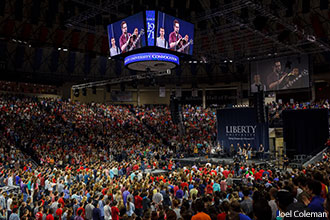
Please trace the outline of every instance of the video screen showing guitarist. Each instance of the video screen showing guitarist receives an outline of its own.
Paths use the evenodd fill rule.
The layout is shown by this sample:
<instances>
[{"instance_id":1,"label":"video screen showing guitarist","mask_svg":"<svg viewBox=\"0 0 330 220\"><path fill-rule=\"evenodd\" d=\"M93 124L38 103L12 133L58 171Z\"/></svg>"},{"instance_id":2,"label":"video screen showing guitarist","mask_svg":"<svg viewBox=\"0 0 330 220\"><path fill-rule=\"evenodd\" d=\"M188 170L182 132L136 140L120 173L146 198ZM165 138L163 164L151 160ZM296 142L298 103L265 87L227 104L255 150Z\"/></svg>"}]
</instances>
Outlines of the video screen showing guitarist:
<instances>
[{"instance_id":1,"label":"video screen showing guitarist","mask_svg":"<svg viewBox=\"0 0 330 220\"><path fill-rule=\"evenodd\" d=\"M127 25L126 21L122 21L121 24L122 35L121 35L119 40L120 46L120 50L121 48L122 53L124 53L128 51L129 51L129 46L131 34L127 32Z\"/></svg>"},{"instance_id":2,"label":"video screen showing guitarist","mask_svg":"<svg viewBox=\"0 0 330 220\"><path fill-rule=\"evenodd\" d=\"M295 67L290 71L291 68L287 68L290 70L288 71L282 71L282 66L280 61L276 61L273 66L273 70L267 77L267 86L269 90L279 90L286 89L299 88L303 87L306 83L306 78L308 84L308 70L299 71L299 68Z\"/></svg>"},{"instance_id":3,"label":"video screen showing guitarist","mask_svg":"<svg viewBox=\"0 0 330 220\"><path fill-rule=\"evenodd\" d=\"M141 37L144 33L144 31L145 30L141 29L139 34L138 28L135 28L133 33L130 38L129 48L128 51L129 51L143 47L142 46Z\"/></svg>"},{"instance_id":4,"label":"video screen showing guitarist","mask_svg":"<svg viewBox=\"0 0 330 220\"><path fill-rule=\"evenodd\" d=\"M194 41L190 40L188 43L189 37L188 35L185 35L185 37L180 39L182 40L179 43L179 49L176 51L187 54L189 53L189 47L192 43Z\"/></svg>"},{"instance_id":5,"label":"video screen showing guitarist","mask_svg":"<svg viewBox=\"0 0 330 220\"><path fill-rule=\"evenodd\" d=\"M170 33L169 37L169 41L170 49L176 51L186 53L188 54L189 52L189 45L192 44L192 41L188 42L189 38L189 36L187 35L183 38L181 34L179 33L180 29L180 25L178 20L174 20L173 23L173 32Z\"/></svg>"}]
</instances>

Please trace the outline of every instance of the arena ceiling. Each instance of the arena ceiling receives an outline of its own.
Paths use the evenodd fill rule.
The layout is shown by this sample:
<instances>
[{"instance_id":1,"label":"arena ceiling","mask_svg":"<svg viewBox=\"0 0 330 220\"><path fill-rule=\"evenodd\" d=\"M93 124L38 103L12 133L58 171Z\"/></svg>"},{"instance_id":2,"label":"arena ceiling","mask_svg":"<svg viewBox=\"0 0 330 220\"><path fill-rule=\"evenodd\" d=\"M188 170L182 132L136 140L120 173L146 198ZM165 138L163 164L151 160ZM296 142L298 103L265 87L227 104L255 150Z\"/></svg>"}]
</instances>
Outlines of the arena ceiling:
<instances>
[{"instance_id":1,"label":"arena ceiling","mask_svg":"<svg viewBox=\"0 0 330 220\"><path fill-rule=\"evenodd\" d=\"M137 74L129 71L116 61L108 59L109 49L106 28L108 24L147 9L153 9L162 11L195 24L194 59L197 63L183 63L179 69L174 71L172 75L158 80L162 84L175 81L179 84L185 82L195 83L224 82L240 81L247 82L250 63L258 60L298 54L310 54L315 74L329 73L330 49L330 13L328 0L265 0L261 1L245 0L232 1L224 0L190 0L184 1L164 0L147 1L143 0L2 0L0 3L0 59L1 79L59 84L66 82L78 83L113 78L131 74Z\"/></svg>"}]
</instances>

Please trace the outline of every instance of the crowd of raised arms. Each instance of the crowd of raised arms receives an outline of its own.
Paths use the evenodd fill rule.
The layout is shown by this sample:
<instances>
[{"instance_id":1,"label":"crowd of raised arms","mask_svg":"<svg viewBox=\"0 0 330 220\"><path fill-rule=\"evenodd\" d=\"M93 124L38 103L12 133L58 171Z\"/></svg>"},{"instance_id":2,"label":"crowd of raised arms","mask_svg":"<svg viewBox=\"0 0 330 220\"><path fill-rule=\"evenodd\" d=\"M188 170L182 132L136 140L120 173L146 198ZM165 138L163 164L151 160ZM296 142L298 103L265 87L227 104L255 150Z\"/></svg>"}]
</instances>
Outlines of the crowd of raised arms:
<instances>
[{"instance_id":1,"label":"crowd of raised arms","mask_svg":"<svg viewBox=\"0 0 330 220\"><path fill-rule=\"evenodd\" d=\"M285 171L276 166L235 163L228 165L217 163L182 165L175 159L195 154L206 155L214 145L216 138L216 113L209 108L184 106L182 110L183 116L184 132L180 133L178 127L172 123L169 109L165 107L140 107L98 104L83 104L59 100L30 98L22 96L0 95L0 143L1 147L0 186L20 187L19 193L3 191L0 196L0 219L76 220L163 219L169 220L184 219L219 219L252 219L256 220L279 219L280 213L299 211L303 213L325 213L322 218L318 215L313 219L326 219L330 207L328 189L330 182L329 153L325 153L322 161L304 168ZM30 162L31 157L41 163L37 167ZM156 169L165 171L157 174L148 172Z\"/></svg>"}]
</instances>

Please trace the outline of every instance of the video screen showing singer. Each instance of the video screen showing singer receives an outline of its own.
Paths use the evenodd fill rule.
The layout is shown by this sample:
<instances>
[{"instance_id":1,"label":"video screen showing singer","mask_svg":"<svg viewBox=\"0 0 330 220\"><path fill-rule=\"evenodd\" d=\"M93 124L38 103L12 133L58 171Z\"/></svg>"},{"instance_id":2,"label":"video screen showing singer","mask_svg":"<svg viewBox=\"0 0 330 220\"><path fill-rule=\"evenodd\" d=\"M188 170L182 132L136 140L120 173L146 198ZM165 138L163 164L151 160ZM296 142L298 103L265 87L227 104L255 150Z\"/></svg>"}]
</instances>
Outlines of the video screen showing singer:
<instances>
[{"instance_id":1,"label":"video screen showing singer","mask_svg":"<svg viewBox=\"0 0 330 220\"><path fill-rule=\"evenodd\" d=\"M114 37L113 38L112 36L111 41L110 56L114 56L120 54L121 52L120 48L116 46L116 41Z\"/></svg>"},{"instance_id":2,"label":"video screen showing singer","mask_svg":"<svg viewBox=\"0 0 330 220\"><path fill-rule=\"evenodd\" d=\"M161 47L167 49L168 49L168 41L166 41L165 36L165 31L164 27L160 27L159 34L161 36L157 37L156 46Z\"/></svg>"},{"instance_id":3,"label":"video screen showing singer","mask_svg":"<svg viewBox=\"0 0 330 220\"><path fill-rule=\"evenodd\" d=\"M308 70L300 71L298 67L294 66L293 68L289 67L286 66L286 70L282 70L282 66L280 61L276 61L273 66L273 70L272 71L267 77L267 88L272 91L273 90L279 90L297 88L301 88L305 86L306 82L305 82L308 77Z\"/></svg>"},{"instance_id":4,"label":"video screen showing singer","mask_svg":"<svg viewBox=\"0 0 330 220\"><path fill-rule=\"evenodd\" d=\"M122 52L123 53L129 51L129 46L131 34L127 32L128 29L126 21L122 21L121 24L122 35L121 35L119 40L120 44L120 48Z\"/></svg>"},{"instance_id":5,"label":"video screen showing singer","mask_svg":"<svg viewBox=\"0 0 330 220\"><path fill-rule=\"evenodd\" d=\"M178 20L174 20L173 23L173 32L170 33L169 37L169 41L170 49L179 52L188 54L189 52L189 47L191 43L192 45L192 41L188 42L189 40L189 36L186 34L184 38L182 36L179 32L180 30L180 24Z\"/></svg>"},{"instance_id":6,"label":"video screen showing singer","mask_svg":"<svg viewBox=\"0 0 330 220\"><path fill-rule=\"evenodd\" d=\"M139 13L131 16L108 25L107 28L109 45L110 55L112 57L145 47L146 45L146 41L144 29L145 28L143 16L143 12Z\"/></svg>"}]
</instances>

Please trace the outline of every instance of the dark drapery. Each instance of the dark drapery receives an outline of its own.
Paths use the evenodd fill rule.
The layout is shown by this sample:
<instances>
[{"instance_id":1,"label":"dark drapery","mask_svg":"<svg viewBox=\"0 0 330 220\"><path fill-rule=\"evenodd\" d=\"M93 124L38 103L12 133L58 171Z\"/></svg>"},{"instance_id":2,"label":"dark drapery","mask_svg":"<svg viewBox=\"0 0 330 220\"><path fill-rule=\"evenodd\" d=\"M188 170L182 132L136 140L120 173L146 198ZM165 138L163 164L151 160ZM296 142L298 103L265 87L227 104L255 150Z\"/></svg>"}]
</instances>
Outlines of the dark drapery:
<instances>
[{"instance_id":1,"label":"dark drapery","mask_svg":"<svg viewBox=\"0 0 330 220\"><path fill-rule=\"evenodd\" d=\"M305 110L286 110L282 112L283 120L283 130L284 140L286 145L286 149L288 156L292 158L294 154L305 154L307 155L319 151L326 141L329 135L328 109L307 109Z\"/></svg>"}]
</instances>

